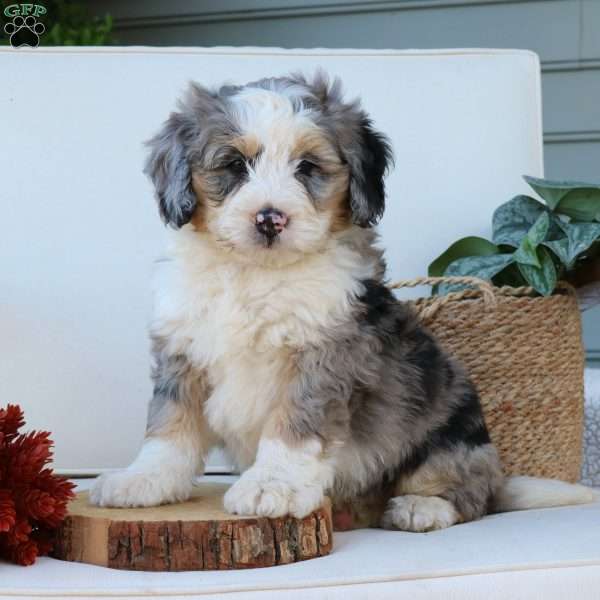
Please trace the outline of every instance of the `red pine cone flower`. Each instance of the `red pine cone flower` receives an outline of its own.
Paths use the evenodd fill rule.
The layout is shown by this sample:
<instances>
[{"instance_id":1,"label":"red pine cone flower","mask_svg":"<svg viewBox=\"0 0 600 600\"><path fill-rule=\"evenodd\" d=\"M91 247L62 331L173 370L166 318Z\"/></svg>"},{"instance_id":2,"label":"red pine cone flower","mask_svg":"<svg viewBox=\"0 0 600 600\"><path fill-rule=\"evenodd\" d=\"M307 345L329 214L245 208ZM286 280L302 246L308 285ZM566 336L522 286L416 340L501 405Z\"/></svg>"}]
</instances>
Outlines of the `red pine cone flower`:
<instances>
[{"instance_id":1,"label":"red pine cone flower","mask_svg":"<svg viewBox=\"0 0 600 600\"><path fill-rule=\"evenodd\" d=\"M20 428L25 424L23 412L19 406L9 404L6 409L0 409L0 433L7 437L7 438L15 436Z\"/></svg>"},{"instance_id":2,"label":"red pine cone flower","mask_svg":"<svg viewBox=\"0 0 600 600\"><path fill-rule=\"evenodd\" d=\"M69 500L74 496L74 484L56 475L46 466L52 459L50 432L32 432L19 435L19 430L25 423L23 412L19 406L9 404L5 409L0 409L0 557L21 565L32 565L37 557L46 555L52 550L52 533L65 517Z\"/></svg>"},{"instance_id":3,"label":"red pine cone flower","mask_svg":"<svg viewBox=\"0 0 600 600\"><path fill-rule=\"evenodd\" d=\"M0 532L8 532L15 526L16 520L16 514L15 505L10 493L9 490L0 489Z\"/></svg>"},{"instance_id":4,"label":"red pine cone flower","mask_svg":"<svg viewBox=\"0 0 600 600\"><path fill-rule=\"evenodd\" d=\"M38 555L38 547L35 541L28 540L12 548L8 554L9 559L18 564L24 566L33 565Z\"/></svg>"}]
</instances>

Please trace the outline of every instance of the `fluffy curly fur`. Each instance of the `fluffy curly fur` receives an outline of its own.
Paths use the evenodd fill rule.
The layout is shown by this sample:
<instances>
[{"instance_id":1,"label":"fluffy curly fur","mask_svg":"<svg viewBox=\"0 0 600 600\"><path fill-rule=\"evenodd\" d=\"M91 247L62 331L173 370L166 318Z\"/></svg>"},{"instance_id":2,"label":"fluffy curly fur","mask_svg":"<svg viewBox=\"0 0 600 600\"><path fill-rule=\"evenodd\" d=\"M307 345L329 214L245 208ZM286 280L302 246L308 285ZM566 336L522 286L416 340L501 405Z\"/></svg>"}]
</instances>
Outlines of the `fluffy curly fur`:
<instances>
[{"instance_id":1,"label":"fluffy curly fur","mask_svg":"<svg viewBox=\"0 0 600 600\"><path fill-rule=\"evenodd\" d=\"M194 84L150 144L146 171L155 185L160 215L173 230L167 257L158 263L154 315L152 323L154 396L150 405L146 441L137 459L128 469L101 477L92 492L92 502L105 506L151 505L185 500L211 446L223 445L244 473L225 496L225 508L233 513L277 516L288 513L304 517L321 503L325 492L344 504L375 495L390 501L371 524L414 531L432 530L483 516L505 489L499 459L487 433L476 391L461 366L448 356L405 304L396 300L384 284L385 265L372 227L385 211L384 175L391 160L390 145L357 102L344 102L338 84L318 74L312 81L296 75L210 91ZM514 484L502 507L510 507L519 493Z\"/></svg>"}]
</instances>

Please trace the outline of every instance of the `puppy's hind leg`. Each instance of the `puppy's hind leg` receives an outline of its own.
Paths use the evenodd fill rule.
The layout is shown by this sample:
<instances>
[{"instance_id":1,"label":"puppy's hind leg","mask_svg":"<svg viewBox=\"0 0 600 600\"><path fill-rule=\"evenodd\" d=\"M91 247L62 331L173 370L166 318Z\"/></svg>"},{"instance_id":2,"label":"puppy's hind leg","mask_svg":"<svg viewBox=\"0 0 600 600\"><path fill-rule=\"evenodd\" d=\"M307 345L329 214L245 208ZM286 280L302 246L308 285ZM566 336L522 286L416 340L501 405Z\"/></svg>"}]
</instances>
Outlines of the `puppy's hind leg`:
<instances>
[{"instance_id":1,"label":"puppy's hind leg","mask_svg":"<svg viewBox=\"0 0 600 600\"><path fill-rule=\"evenodd\" d=\"M194 476L203 469L204 458L214 440L205 422L202 409L207 392L204 375L193 368L183 356L168 357L157 355L157 362L154 372L154 394L149 408L148 421L145 439L138 455L130 466L123 470L105 474L98 478L90 494L90 501L99 506L125 507L140 506L150 506L187 500L191 492Z\"/></svg>"},{"instance_id":2,"label":"puppy's hind leg","mask_svg":"<svg viewBox=\"0 0 600 600\"><path fill-rule=\"evenodd\" d=\"M389 502L381 520L381 526L386 529L396 529L405 531L420 532L442 529L458 523L478 519L488 512L491 500L503 481L500 464L495 448L490 443L472 447L461 443L454 447L446 450L439 450L427 458L425 462L410 474L402 476L397 481L393 497Z\"/></svg>"}]
</instances>

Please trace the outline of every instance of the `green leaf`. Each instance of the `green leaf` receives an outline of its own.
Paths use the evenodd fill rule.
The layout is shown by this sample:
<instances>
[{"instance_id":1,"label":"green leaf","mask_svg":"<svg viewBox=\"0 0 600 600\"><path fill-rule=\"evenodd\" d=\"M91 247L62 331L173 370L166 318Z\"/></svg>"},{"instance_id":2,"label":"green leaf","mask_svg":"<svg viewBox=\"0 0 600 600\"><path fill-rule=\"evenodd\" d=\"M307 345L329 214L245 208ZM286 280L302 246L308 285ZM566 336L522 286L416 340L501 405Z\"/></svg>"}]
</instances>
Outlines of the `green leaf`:
<instances>
[{"instance_id":1,"label":"green leaf","mask_svg":"<svg viewBox=\"0 0 600 600\"><path fill-rule=\"evenodd\" d=\"M494 212L492 221L493 233L492 239L494 243L498 245L503 244L516 248L520 245L521 241L542 213L548 210L543 204L532 198L523 195L519 195L498 207Z\"/></svg>"},{"instance_id":2,"label":"green leaf","mask_svg":"<svg viewBox=\"0 0 600 600\"><path fill-rule=\"evenodd\" d=\"M559 259L566 267L568 269L572 268L573 265L570 256L569 245L569 241L567 237L557 240L544 242L544 245L552 250Z\"/></svg>"},{"instance_id":3,"label":"green leaf","mask_svg":"<svg viewBox=\"0 0 600 600\"><path fill-rule=\"evenodd\" d=\"M450 264L444 273L445 276L460 276L464 275L469 276L478 277L485 280L490 280L513 262L513 254L495 254L497 255L464 257L454 261ZM466 287L454 284L440 284L438 294L445 294L451 291L455 291Z\"/></svg>"},{"instance_id":4,"label":"green leaf","mask_svg":"<svg viewBox=\"0 0 600 600\"><path fill-rule=\"evenodd\" d=\"M538 218L527 233L527 237L533 245L537 246L539 244L545 239L550 227L550 218L547 212L543 212Z\"/></svg>"},{"instance_id":5,"label":"green leaf","mask_svg":"<svg viewBox=\"0 0 600 600\"><path fill-rule=\"evenodd\" d=\"M567 237L554 241L545 242L545 245L550 248L565 265L567 269L572 269L578 256L582 254L591 247L600 236L600 224L592 223L561 223L560 226Z\"/></svg>"},{"instance_id":6,"label":"green leaf","mask_svg":"<svg viewBox=\"0 0 600 600\"><path fill-rule=\"evenodd\" d=\"M554 181L528 176L523 176L523 179L538 193L540 197L544 199L548 205L553 211L562 198L572 189L579 186L578 182L560 181Z\"/></svg>"},{"instance_id":7,"label":"green leaf","mask_svg":"<svg viewBox=\"0 0 600 600\"><path fill-rule=\"evenodd\" d=\"M600 213L600 185L574 181L554 181L524 176L525 181L543 198L551 209L575 219L589 221L596 219Z\"/></svg>"},{"instance_id":8,"label":"green leaf","mask_svg":"<svg viewBox=\"0 0 600 600\"><path fill-rule=\"evenodd\" d=\"M91 26L86 26L82 28L81 33L81 44L84 45L90 45L90 44L92 37L92 31L90 27Z\"/></svg>"},{"instance_id":9,"label":"green leaf","mask_svg":"<svg viewBox=\"0 0 600 600\"><path fill-rule=\"evenodd\" d=\"M546 248L540 246L537 250L540 267L518 263L519 270L528 283L537 291L544 296L550 296L556 287L557 275L553 260Z\"/></svg>"},{"instance_id":10,"label":"green leaf","mask_svg":"<svg viewBox=\"0 0 600 600\"><path fill-rule=\"evenodd\" d=\"M550 218L547 212L542 212L527 233L527 235L523 238L519 247L515 253L514 258L518 263L531 265L537 267L541 267L536 251L539 244L545 239L549 229L550 223Z\"/></svg>"},{"instance_id":11,"label":"green leaf","mask_svg":"<svg viewBox=\"0 0 600 600\"><path fill-rule=\"evenodd\" d=\"M442 276L450 264L457 259L472 256L485 256L498 254L499 250L496 245L483 238L473 236L462 238L453 244L430 264L428 270L429 276Z\"/></svg>"},{"instance_id":12,"label":"green leaf","mask_svg":"<svg viewBox=\"0 0 600 600\"><path fill-rule=\"evenodd\" d=\"M576 188L566 194L560 201L555 209L557 213L565 214L575 221L600 221L600 187L596 188Z\"/></svg>"},{"instance_id":13,"label":"green leaf","mask_svg":"<svg viewBox=\"0 0 600 600\"><path fill-rule=\"evenodd\" d=\"M538 259L536 249L537 245L532 243L530 239L526 235L523 239L519 247L514 254L514 260L520 264L525 264L537 267L541 266Z\"/></svg>"}]
</instances>

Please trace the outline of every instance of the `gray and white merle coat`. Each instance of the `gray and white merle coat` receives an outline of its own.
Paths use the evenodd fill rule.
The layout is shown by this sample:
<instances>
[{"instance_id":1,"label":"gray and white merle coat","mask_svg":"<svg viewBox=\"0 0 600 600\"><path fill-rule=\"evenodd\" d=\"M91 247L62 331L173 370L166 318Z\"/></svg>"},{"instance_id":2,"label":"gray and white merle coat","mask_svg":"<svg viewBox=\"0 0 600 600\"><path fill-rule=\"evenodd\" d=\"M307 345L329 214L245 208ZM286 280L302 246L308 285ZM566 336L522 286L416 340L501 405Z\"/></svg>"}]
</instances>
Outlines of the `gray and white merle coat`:
<instances>
[{"instance_id":1,"label":"gray and white merle coat","mask_svg":"<svg viewBox=\"0 0 600 600\"><path fill-rule=\"evenodd\" d=\"M412 531L430 530L478 518L490 510L554 504L587 499L587 492L571 487L548 488L543 482L515 478L505 483L496 450L490 442L475 389L459 364L447 355L406 305L396 300L384 284L385 265L372 228L385 211L384 177L392 156L389 144L357 102L344 102L338 84L319 74L311 81L296 75L210 91L194 84L152 141L146 171L154 183L161 218L173 229L166 258L158 263L152 324L154 396L150 404L146 437L139 455L128 469L102 476L93 487L91 502L103 506L147 506L184 500L191 492L193 476L202 472L209 449L223 445L243 473L225 496L225 508L232 513L277 516L289 513L301 517L314 510L328 493L349 507L367 497L386 500L372 524Z\"/></svg>"}]
</instances>

